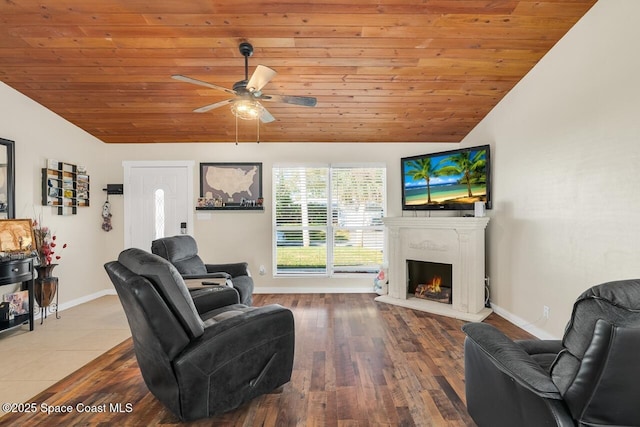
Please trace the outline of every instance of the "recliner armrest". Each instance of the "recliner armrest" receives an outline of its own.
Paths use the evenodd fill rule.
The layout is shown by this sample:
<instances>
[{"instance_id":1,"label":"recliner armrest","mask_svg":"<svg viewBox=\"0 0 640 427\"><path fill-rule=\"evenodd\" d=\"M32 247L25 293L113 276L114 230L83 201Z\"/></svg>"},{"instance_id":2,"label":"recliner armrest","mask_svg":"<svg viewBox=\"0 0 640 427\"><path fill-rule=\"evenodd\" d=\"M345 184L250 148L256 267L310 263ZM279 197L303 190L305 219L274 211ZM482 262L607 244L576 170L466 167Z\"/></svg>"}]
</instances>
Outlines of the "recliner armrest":
<instances>
[{"instance_id":1,"label":"recliner armrest","mask_svg":"<svg viewBox=\"0 0 640 427\"><path fill-rule=\"evenodd\" d=\"M182 275L183 280L200 279L213 279L217 278L222 279L231 279L232 277L230 274L222 271L215 272L210 272L202 274L186 274Z\"/></svg>"},{"instance_id":2,"label":"recliner armrest","mask_svg":"<svg viewBox=\"0 0 640 427\"><path fill-rule=\"evenodd\" d=\"M538 354L557 354L564 348L562 344L562 340L547 340L529 339L524 340L516 340L515 342L519 345L524 348L527 353L531 355Z\"/></svg>"},{"instance_id":3,"label":"recliner armrest","mask_svg":"<svg viewBox=\"0 0 640 427\"><path fill-rule=\"evenodd\" d=\"M250 276L248 268L248 263L244 262L238 263L216 264L205 264L207 272L211 273L220 272L224 272L228 274L232 277L243 276Z\"/></svg>"},{"instance_id":4,"label":"recliner armrest","mask_svg":"<svg viewBox=\"0 0 640 427\"><path fill-rule=\"evenodd\" d=\"M468 323L461 328L467 335L467 339L493 363L495 367L527 389L541 397L559 400L563 398L547 372L519 345L490 324L482 323Z\"/></svg>"},{"instance_id":5,"label":"recliner armrest","mask_svg":"<svg viewBox=\"0 0 640 427\"><path fill-rule=\"evenodd\" d=\"M239 295L236 289L225 286L220 286L214 285L201 288L189 289L192 298L198 314L203 314L216 309L239 303Z\"/></svg>"}]
</instances>

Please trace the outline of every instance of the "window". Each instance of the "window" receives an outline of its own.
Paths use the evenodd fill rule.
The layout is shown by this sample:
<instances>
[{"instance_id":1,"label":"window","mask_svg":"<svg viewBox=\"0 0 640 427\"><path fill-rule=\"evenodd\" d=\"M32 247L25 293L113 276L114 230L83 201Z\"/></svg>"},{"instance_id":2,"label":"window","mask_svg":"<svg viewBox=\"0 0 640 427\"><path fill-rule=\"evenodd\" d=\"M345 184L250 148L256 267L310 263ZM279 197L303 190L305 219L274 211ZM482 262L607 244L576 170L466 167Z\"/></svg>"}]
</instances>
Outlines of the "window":
<instances>
[{"instance_id":1,"label":"window","mask_svg":"<svg viewBox=\"0 0 640 427\"><path fill-rule=\"evenodd\" d=\"M386 171L384 167L376 166L282 166L273 168L274 216L274 255L276 275L332 275L342 273L375 273L383 261L384 229L382 221L386 206Z\"/></svg>"}]
</instances>

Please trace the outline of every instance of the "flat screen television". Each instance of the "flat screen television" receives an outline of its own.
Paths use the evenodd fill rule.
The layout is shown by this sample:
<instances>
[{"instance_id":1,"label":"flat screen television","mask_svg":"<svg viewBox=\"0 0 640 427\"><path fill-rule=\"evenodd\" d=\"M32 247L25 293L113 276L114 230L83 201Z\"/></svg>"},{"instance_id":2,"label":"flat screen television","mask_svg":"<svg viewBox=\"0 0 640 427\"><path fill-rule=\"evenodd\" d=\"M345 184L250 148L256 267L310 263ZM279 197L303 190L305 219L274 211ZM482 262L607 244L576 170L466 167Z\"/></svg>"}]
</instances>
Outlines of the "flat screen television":
<instances>
[{"instance_id":1,"label":"flat screen television","mask_svg":"<svg viewBox=\"0 0 640 427\"><path fill-rule=\"evenodd\" d=\"M442 152L425 154L401 159L402 186L402 210L474 210L474 202L483 201L487 209L491 209L490 154L490 145L469 147Z\"/></svg>"}]
</instances>

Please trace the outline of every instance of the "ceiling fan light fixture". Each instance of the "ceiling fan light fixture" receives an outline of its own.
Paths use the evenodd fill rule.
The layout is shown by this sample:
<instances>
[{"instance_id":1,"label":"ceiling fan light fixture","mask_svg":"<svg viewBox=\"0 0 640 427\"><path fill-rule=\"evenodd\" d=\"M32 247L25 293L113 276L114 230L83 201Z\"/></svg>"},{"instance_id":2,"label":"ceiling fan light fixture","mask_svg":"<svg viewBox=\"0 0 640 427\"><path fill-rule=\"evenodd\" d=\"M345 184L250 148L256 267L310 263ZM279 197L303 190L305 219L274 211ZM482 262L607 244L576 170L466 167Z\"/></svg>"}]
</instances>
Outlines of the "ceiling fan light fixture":
<instances>
[{"instance_id":1,"label":"ceiling fan light fixture","mask_svg":"<svg viewBox=\"0 0 640 427\"><path fill-rule=\"evenodd\" d=\"M257 66L250 78L248 71L248 57L252 55L253 49L251 44L244 42L239 45L240 52L245 58L245 78L233 84L233 90L179 74L172 75L172 79L223 91L236 97L207 105L193 110L197 113L203 113L223 106L230 105L232 113L236 119L236 132L237 134L237 118L248 121L255 120L258 122L267 123L275 122L275 118L258 100L270 102L307 106L312 107L316 105L316 98L299 96L269 95L262 93L262 88L277 74L275 70L263 65Z\"/></svg>"},{"instance_id":2,"label":"ceiling fan light fixture","mask_svg":"<svg viewBox=\"0 0 640 427\"><path fill-rule=\"evenodd\" d=\"M239 118L243 120L256 120L260 118L264 110L264 108L259 102L254 100L241 99L233 102L231 106L231 110L234 115Z\"/></svg>"}]
</instances>

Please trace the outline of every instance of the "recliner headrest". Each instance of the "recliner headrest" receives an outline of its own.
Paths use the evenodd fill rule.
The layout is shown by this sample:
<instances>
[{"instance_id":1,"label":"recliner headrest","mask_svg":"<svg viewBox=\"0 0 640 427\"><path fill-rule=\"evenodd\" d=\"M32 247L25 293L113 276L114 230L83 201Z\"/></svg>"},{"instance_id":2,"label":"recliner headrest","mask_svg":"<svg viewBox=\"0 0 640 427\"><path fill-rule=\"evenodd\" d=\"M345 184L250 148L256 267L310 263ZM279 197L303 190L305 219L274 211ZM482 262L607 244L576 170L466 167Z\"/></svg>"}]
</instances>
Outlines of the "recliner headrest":
<instances>
[{"instance_id":1,"label":"recliner headrest","mask_svg":"<svg viewBox=\"0 0 640 427\"><path fill-rule=\"evenodd\" d=\"M592 338L596 323L598 319L605 319L611 324L623 326L640 326L640 279L609 282L592 287L581 294L574 304L571 320L567 326L563 339L563 343L575 357L581 358Z\"/></svg>"},{"instance_id":2,"label":"recliner headrest","mask_svg":"<svg viewBox=\"0 0 640 427\"><path fill-rule=\"evenodd\" d=\"M640 311L640 279L631 279L629 280L624 280L608 282L600 285L594 286L587 290L577 299L576 303L589 298L594 298L608 301L611 304L632 311Z\"/></svg>"},{"instance_id":3,"label":"recliner headrest","mask_svg":"<svg viewBox=\"0 0 640 427\"><path fill-rule=\"evenodd\" d=\"M137 248L132 248L122 251L117 260L134 273L144 277L151 281L191 338L200 337L204 332L204 325L198 314L188 290L180 274L172 264L158 255L152 254Z\"/></svg>"},{"instance_id":4,"label":"recliner headrest","mask_svg":"<svg viewBox=\"0 0 640 427\"><path fill-rule=\"evenodd\" d=\"M577 373L580 369L585 353L593 340L597 322L601 319L614 326L631 327L640 327L640 280L622 280L609 282L595 286L585 291L574 303L571 319L566 328L562 341L565 349L560 353L552 365L550 370L554 382L564 397L568 393L576 386Z\"/></svg>"},{"instance_id":5,"label":"recliner headrest","mask_svg":"<svg viewBox=\"0 0 640 427\"><path fill-rule=\"evenodd\" d=\"M178 270L182 274L195 275L208 273L204 263L197 253L198 250L196 240L190 235L177 235L158 239L152 242L151 252L158 255L172 263Z\"/></svg>"},{"instance_id":6,"label":"recliner headrest","mask_svg":"<svg viewBox=\"0 0 640 427\"><path fill-rule=\"evenodd\" d=\"M172 262L176 262L196 256L198 252L196 240L192 236L188 235L178 235L159 239L152 241L152 253L156 254Z\"/></svg>"}]
</instances>

